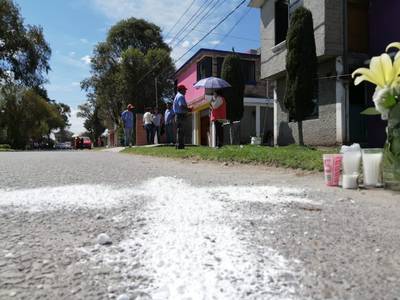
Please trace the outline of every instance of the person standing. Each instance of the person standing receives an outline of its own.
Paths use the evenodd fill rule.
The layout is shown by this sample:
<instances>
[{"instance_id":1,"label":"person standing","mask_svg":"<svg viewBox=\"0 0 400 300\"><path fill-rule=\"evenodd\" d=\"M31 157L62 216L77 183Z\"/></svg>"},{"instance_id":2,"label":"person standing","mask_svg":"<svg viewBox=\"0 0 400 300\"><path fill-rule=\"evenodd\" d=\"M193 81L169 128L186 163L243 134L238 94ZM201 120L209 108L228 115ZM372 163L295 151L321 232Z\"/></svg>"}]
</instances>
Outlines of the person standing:
<instances>
[{"instance_id":1,"label":"person standing","mask_svg":"<svg viewBox=\"0 0 400 300\"><path fill-rule=\"evenodd\" d=\"M157 143L160 144L161 134L162 116L163 115L159 112L158 108L155 108L154 117L153 124L154 122L154 134L157 138Z\"/></svg>"},{"instance_id":2,"label":"person standing","mask_svg":"<svg viewBox=\"0 0 400 300\"><path fill-rule=\"evenodd\" d=\"M127 108L123 113L122 111L121 118L123 123L124 129L124 141L125 147L131 147L134 124L134 115L132 111L135 107L131 104L128 104Z\"/></svg>"},{"instance_id":3,"label":"person standing","mask_svg":"<svg viewBox=\"0 0 400 300\"><path fill-rule=\"evenodd\" d=\"M177 88L177 93L174 99L173 106L173 112L174 110L177 132L177 141L176 148L179 149L184 149L185 147L184 143L185 139L184 134L184 123L186 115L189 110L186 101L185 96L187 89L184 85L179 85Z\"/></svg>"},{"instance_id":4,"label":"person standing","mask_svg":"<svg viewBox=\"0 0 400 300\"><path fill-rule=\"evenodd\" d=\"M217 90L213 92L215 93L214 94L210 104L211 106L211 112L210 119L213 123L215 127L216 135L216 147L221 148L223 144L223 124L226 120L227 117L226 112L226 101L222 94L221 90Z\"/></svg>"},{"instance_id":5,"label":"person standing","mask_svg":"<svg viewBox=\"0 0 400 300\"><path fill-rule=\"evenodd\" d=\"M165 112L164 118L166 134L167 144L174 144L174 135L173 131L174 121L174 112L172 108L172 104L171 103L167 103L167 108Z\"/></svg>"},{"instance_id":6,"label":"person standing","mask_svg":"<svg viewBox=\"0 0 400 300\"><path fill-rule=\"evenodd\" d=\"M153 120L154 122L154 117L152 113L152 109L151 108L147 108L145 113L143 116L143 121L144 127L146 131L147 144L149 144L149 145L154 143L154 127Z\"/></svg>"}]
</instances>

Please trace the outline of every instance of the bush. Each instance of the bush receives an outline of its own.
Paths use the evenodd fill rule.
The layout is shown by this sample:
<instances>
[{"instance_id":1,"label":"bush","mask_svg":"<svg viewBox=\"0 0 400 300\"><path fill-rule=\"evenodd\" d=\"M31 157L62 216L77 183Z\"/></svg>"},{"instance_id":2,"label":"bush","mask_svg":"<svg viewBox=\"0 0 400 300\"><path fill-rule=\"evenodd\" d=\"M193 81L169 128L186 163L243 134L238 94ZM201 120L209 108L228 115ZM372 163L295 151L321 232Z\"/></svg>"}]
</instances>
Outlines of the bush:
<instances>
[{"instance_id":1,"label":"bush","mask_svg":"<svg viewBox=\"0 0 400 300\"><path fill-rule=\"evenodd\" d=\"M11 149L11 146L8 144L0 144L0 149Z\"/></svg>"}]
</instances>

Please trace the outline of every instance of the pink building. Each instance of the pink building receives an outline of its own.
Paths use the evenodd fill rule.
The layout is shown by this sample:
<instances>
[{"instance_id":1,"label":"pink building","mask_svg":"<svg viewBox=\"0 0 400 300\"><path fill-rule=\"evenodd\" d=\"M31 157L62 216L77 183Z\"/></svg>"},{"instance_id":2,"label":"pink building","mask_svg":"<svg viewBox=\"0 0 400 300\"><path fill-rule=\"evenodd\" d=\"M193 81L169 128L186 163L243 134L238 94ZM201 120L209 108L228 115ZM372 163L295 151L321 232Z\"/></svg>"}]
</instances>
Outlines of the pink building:
<instances>
[{"instance_id":1,"label":"pink building","mask_svg":"<svg viewBox=\"0 0 400 300\"><path fill-rule=\"evenodd\" d=\"M176 85L184 84L188 89L186 96L187 103L192 110L191 115L185 129L187 133L191 131L192 135L188 134L186 142L198 145L214 146L214 131L210 123L209 112L209 103L211 96L211 92L204 89L196 89L192 86L198 81L211 76L220 77L224 58L233 52L208 49L200 49L177 70L176 75ZM269 132L273 133L273 101L267 98L267 89L266 82L260 79L260 55L253 50L248 53L237 53L242 60L242 65L246 84L244 102L245 109L243 117L241 121L241 143L249 143L252 137L260 137L267 136Z\"/></svg>"}]
</instances>

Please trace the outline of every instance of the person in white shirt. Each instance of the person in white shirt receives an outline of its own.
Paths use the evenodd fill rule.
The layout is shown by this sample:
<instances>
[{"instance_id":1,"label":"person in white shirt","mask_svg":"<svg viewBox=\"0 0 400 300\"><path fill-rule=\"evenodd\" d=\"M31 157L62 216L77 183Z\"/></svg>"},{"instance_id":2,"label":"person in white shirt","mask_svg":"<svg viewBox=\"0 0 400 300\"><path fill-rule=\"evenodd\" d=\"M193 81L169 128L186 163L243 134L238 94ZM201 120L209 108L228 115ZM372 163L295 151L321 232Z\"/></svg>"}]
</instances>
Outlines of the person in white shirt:
<instances>
[{"instance_id":1,"label":"person in white shirt","mask_svg":"<svg viewBox=\"0 0 400 300\"><path fill-rule=\"evenodd\" d=\"M153 144L154 142L154 116L152 113L152 108L147 108L145 113L143 116L143 121L144 127L146 131L147 144Z\"/></svg>"}]
</instances>

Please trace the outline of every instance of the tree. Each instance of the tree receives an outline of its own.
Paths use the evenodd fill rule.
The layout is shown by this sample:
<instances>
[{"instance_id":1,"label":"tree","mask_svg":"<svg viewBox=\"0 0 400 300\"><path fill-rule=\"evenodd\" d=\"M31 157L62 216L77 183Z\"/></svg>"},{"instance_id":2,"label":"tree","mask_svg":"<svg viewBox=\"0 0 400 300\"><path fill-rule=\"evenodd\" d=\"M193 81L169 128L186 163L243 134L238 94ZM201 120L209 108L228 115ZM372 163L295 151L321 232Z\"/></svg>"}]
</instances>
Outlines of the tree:
<instances>
[{"instance_id":1,"label":"tree","mask_svg":"<svg viewBox=\"0 0 400 300\"><path fill-rule=\"evenodd\" d=\"M72 141L74 134L74 133L64 128L65 129L60 129L58 132L54 133L55 137L58 142L61 142Z\"/></svg>"},{"instance_id":2,"label":"tree","mask_svg":"<svg viewBox=\"0 0 400 300\"><path fill-rule=\"evenodd\" d=\"M46 81L44 75L50 70L49 61L51 54L51 50L43 35L43 31L41 27L29 25L25 26L18 7L14 4L12 0L0 0L0 80L4 82L11 82L18 83L31 87L40 85Z\"/></svg>"},{"instance_id":3,"label":"tree","mask_svg":"<svg viewBox=\"0 0 400 300\"><path fill-rule=\"evenodd\" d=\"M227 117L230 122L230 141L232 145L234 138L234 133L233 122L241 120L243 116L244 106L244 101L243 103L245 85L241 61L240 57L234 53L225 57L222 67L221 77L228 82L231 86L231 88L225 89L224 93L227 103ZM241 132L238 128L237 132Z\"/></svg>"},{"instance_id":4,"label":"tree","mask_svg":"<svg viewBox=\"0 0 400 300\"><path fill-rule=\"evenodd\" d=\"M45 99L36 93L35 89L30 89L12 84L9 84L2 87L0 91L0 100L1 124L2 130L6 133L3 139L15 149L23 149L32 142L42 140L46 135L48 139L50 134L54 129L65 129L68 119L65 120L59 109L59 104L55 102L49 102Z\"/></svg>"},{"instance_id":5,"label":"tree","mask_svg":"<svg viewBox=\"0 0 400 300\"><path fill-rule=\"evenodd\" d=\"M88 102L87 102L78 107L80 111L77 114L78 117L83 118L85 119L84 124L84 128L86 129L89 136L93 142L97 141L98 138L104 133L105 129L104 125L102 123L101 119L99 115L99 109L95 104Z\"/></svg>"},{"instance_id":6,"label":"tree","mask_svg":"<svg viewBox=\"0 0 400 300\"><path fill-rule=\"evenodd\" d=\"M86 92L90 101L95 101L100 116L106 118L103 123L109 123L119 125L121 112L128 103L133 103L142 112L146 106L153 106L156 100L154 77L158 77L158 99L167 96L171 96L173 92L173 82L169 79L175 68L170 56L171 50L162 38L160 27L141 19L132 18L121 21L111 28L105 41L100 43L95 47L91 62L91 77L83 81L81 85ZM143 78L144 73L149 76ZM150 69L151 73L147 74Z\"/></svg>"},{"instance_id":7,"label":"tree","mask_svg":"<svg viewBox=\"0 0 400 300\"><path fill-rule=\"evenodd\" d=\"M299 7L293 14L291 18L289 30L287 36L287 57L286 68L287 72L286 91L284 100L284 104L291 118L298 123L299 144L304 146L303 130L302 121L313 112L315 104L313 100L316 82L317 66L317 60L312 13L307 9L303 7Z\"/></svg>"}]
</instances>

